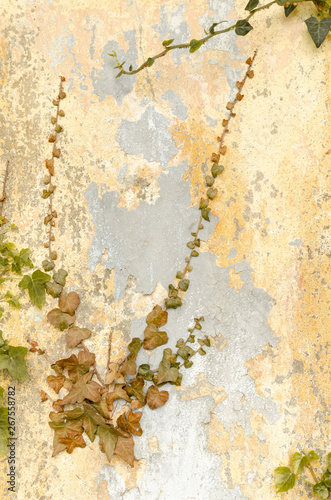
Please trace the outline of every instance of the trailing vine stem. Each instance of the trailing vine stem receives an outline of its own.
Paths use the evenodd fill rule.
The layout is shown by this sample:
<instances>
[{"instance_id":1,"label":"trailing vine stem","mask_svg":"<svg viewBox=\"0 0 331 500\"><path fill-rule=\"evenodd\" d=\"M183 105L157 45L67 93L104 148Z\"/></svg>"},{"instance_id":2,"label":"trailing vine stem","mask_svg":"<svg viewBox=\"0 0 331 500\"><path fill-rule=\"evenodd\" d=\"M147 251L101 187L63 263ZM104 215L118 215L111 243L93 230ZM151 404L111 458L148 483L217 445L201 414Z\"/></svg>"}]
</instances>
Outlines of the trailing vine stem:
<instances>
[{"instance_id":1,"label":"trailing vine stem","mask_svg":"<svg viewBox=\"0 0 331 500\"><path fill-rule=\"evenodd\" d=\"M226 155L227 147L224 143L225 136L229 131L228 126L230 122L236 115L233 110L236 104L242 100L244 96L241 93L248 78L254 78L254 72L252 68L258 52L256 49L254 54L245 61L248 67L242 80L236 82L237 90L236 95L232 102L227 103L226 108L229 112L228 117L222 120L223 129L221 134L217 139L219 144L218 149L218 153L213 153L211 159L213 166L211 170L212 176L205 176L206 183L209 188L206 193L206 198L201 198L199 208L201 211L196 231L190 234L195 238L186 245L192 250L189 256L185 258L186 263L182 271L176 274L177 286L169 285L169 293L168 297L160 308L163 311L169 308L176 308L181 306L183 297L189 286L189 280L185 277L194 269L190 264L193 257L197 257L199 254L195 249L200 246L199 232L203 229L202 220L209 221L209 215L210 209L208 206L209 201L213 199L217 193L217 189L212 187L216 178L224 169L223 165L219 165L220 157ZM120 368L134 356L130 352L120 360L118 364ZM111 357L111 339L112 335L110 333L108 348L108 361ZM111 370L108 363L108 369L107 373ZM186 287L180 286L185 282ZM142 344L144 345L146 339L144 339ZM211 189L214 193L209 193Z\"/></svg>"},{"instance_id":2,"label":"trailing vine stem","mask_svg":"<svg viewBox=\"0 0 331 500\"><path fill-rule=\"evenodd\" d=\"M125 70L123 67L124 63L120 63L115 53L109 54L110 56L115 57L117 64L116 68L120 68L120 73L116 76L118 77L124 74L127 75L133 75L152 65L156 59L163 57L171 51L177 49L183 49L190 48L193 53L195 51L192 46L192 39L191 42L187 43L165 46L163 51L151 57L150 57L134 70ZM214 30L200 39L194 40L195 44L198 48L212 38L219 35L235 30L237 26L237 22L232 25L222 30ZM286 4L279 0L272 0L272 1L262 6L255 8L249 12L248 16L239 22L247 22L258 12L270 8L273 4L282 5ZM287 6L293 5L295 6L300 3L310 2L313 0L291 0L286 3Z\"/></svg>"}]
</instances>

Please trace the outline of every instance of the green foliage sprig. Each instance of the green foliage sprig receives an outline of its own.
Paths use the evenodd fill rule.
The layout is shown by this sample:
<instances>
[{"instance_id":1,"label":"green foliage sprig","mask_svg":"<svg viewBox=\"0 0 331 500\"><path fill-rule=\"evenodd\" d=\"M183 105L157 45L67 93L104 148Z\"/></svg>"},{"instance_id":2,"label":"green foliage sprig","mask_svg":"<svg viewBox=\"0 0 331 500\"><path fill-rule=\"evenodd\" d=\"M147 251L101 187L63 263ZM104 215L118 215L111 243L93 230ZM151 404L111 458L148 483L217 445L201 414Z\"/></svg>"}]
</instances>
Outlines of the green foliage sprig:
<instances>
[{"instance_id":1,"label":"green foliage sprig","mask_svg":"<svg viewBox=\"0 0 331 500\"><path fill-rule=\"evenodd\" d=\"M200 214L196 231L191 234L193 238L186 244L190 251L182 271L177 271L174 283L169 285L168 295L163 304L154 306L146 318L146 325L143 338L134 337L128 346L128 353L122 360L111 361L111 335L110 335L107 370L104 381L97 370L95 354L88 349L84 342L91 336L92 332L88 329L76 325L76 312L80 302L80 296L75 292L66 293L63 289L67 272L61 269L54 273L53 280L62 287L58 296L58 307L47 313L47 319L53 326L61 331L66 331L66 341L68 349L79 349L68 357L52 362L44 350L37 349L37 342L32 341L30 351L43 354L55 373L47 377L48 384L58 395L63 388L66 392L61 398L54 400L47 394L42 391L42 401L51 400L54 411L50 411L50 427L54 430L53 457L64 450L71 454L75 448L85 448L87 437L92 443L98 435L100 448L110 461L115 453L130 466L134 466L134 443L133 436L140 436L143 432L140 422L143 407L147 406L153 411L167 403L170 393L162 388L166 384L181 386L183 376L181 368L189 369L193 364L193 359L197 354L204 356L211 343L209 337L201 334L203 317L194 318L193 324L188 330L187 338L178 339L174 352L169 348L164 348L161 361L155 368L146 363L138 365L137 358L142 349L150 351L167 344L169 339L167 332L163 330L168 320L168 309L176 309L182 305L184 296L190 286L188 275L193 269L191 260L199 256L200 239L199 232L203 227L202 220L209 222L210 205L218 194L216 183L224 168L219 161L226 153L225 139L230 121L235 116L234 107L243 97L242 91L247 79L254 77L252 67L256 54L247 60L248 67L243 79L237 82L237 94L233 101L227 103L228 116L223 121L223 132L217 139L219 144L217 152L212 153L210 171L205 177L206 191L199 204Z\"/></svg>"},{"instance_id":2,"label":"green foliage sprig","mask_svg":"<svg viewBox=\"0 0 331 500\"><path fill-rule=\"evenodd\" d=\"M311 487L311 492L313 497L325 500L331 498L331 452L327 456L327 465L319 480L312 466L312 462L319 460L319 456L313 450L308 453L304 453L295 452L291 458L291 467L279 467L274 470L274 479L276 491L277 493L286 492L295 487L297 481L307 484ZM313 482L307 480L301 475L308 470L313 480Z\"/></svg>"},{"instance_id":3,"label":"green foliage sprig","mask_svg":"<svg viewBox=\"0 0 331 500\"><path fill-rule=\"evenodd\" d=\"M114 58L116 62L115 68L120 70L116 77L124 75L133 75L154 64L155 60L163 57L173 50L182 49L189 49L189 53L194 53L207 42L214 37L234 30L237 36L246 36L253 28L249 21L258 12L269 8L273 5L277 5L284 8L285 17L288 17L299 4L308 2L312 3L317 10L317 15L320 17L327 13L328 17L323 17L320 21L315 17L311 17L305 20L308 31L317 48L321 46L331 28L331 0L313 1L315 0L297 0L293 1L279 0L274 0L264 5L259 6L259 0L249 0L245 8L249 13L246 17L237 21L229 27L219 30L214 29L220 24L227 22L226 20L214 23L205 32L206 36L199 39L192 39L189 43L173 44L174 39L164 40L162 44L164 48L160 53L150 57L134 70L131 64L127 70L123 68L126 61L120 62L116 52L109 53L108 55Z\"/></svg>"}]
</instances>

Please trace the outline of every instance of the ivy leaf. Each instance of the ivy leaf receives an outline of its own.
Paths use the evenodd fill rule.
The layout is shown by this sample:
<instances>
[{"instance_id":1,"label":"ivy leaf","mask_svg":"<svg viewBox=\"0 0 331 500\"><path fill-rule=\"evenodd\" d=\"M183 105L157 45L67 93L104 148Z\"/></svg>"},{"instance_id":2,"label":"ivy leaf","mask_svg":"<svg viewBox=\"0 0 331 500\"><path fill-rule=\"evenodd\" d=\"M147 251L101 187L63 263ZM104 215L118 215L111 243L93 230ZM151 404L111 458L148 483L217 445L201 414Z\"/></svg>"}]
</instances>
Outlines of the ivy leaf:
<instances>
[{"instance_id":1,"label":"ivy leaf","mask_svg":"<svg viewBox=\"0 0 331 500\"><path fill-rule=\"evenodd\" d=\"M152 381L154 374L154 372L150 369L150 365L148 364L143 364L139 366L139 367L137 375L139 377L143 377L145 380Z\"/></svg>"},{"instance_id":2,"label":"ivy leaf","mask_svg":"<svg viewBox=\"0 0 331 500\"><path fill-rule=\"evenodd\" d=\"M143 405L145 402L145 395L143 391L144 386L145 384L144 379L139 377L130 381L130 384L125 385L125 390L129 396L133 396L136 397Z\"/></svg>"},{"instance_id":3,"label":"ivy leaf","mask_svg":"<svg viewBox=\"0 0 331 500\"><path fill-rule=\"evenodd\" d=\"M185 347L180 347L177 352L178 355L181 356L184 361L189 360L195 353L195 352L192 348L188 346L183 346Z\"/></svg>"},{"instance_id":4,"label":"ivy leaf","mask_svg":"<svg viewBox=\"0 0 331 500\"><path fill-rule=\"evenodd\" d=\"M81 341L86 339L90 337L91 333L91 331L85 328L81 328L76 326L74 326L68 329L66 336L67 346L69 349L76 347Z\"/></svg>"},{"instance_id":5,"label":"ivy leaf","mask_svg":"<svg viewBox=\"0 0 331 500\"><path fill-rule=\"evenodd\" d=\"M157 304L153 309L148 315L146 319L146 322L149 326L149 324L153 324L158 327L164 326L167 322L168 318L168 314L167 311L163 311L161 307Z\"/></svg>"},{"instance_id":6,"label":"ivy leaf","mask_svg":"<svg viewBox=\"0 0 331 500\"><path fill-rule=\"evenodd\" d=\"M37 269L31 276L25 275L18 285L19 287L24 289L28 289L30 299L34 305L41 309L45 302L46 295L45 292L45 285L51 278L51 276Z\"/></svg>"},{"instance_id":7,"label":"ivy leaf","mask_svg":"<svg viewBox=\"0 0 331 500\"><path fill-rule=\"evenodd\" d=\"M153 324L149 324L144 331L144 348L150 350L162 345L166 344L168 341L168 336L166 332L164 331L159 331L157 327Z\"/></svg>"},{"instance_id":8,"label":"ivy leaf","mask_svg":"<svg viewBox=\"0 0 331 500\"><path fill-rule=\"evenodd\" d=\"M128 344L128 349L132 357L135 359L142 345L142 341L138 338L133 338L129 345Z\"/></svg>"},{"instance_id":9,"label":"ivy leaf","mask_svg":"<svg viewBox=\"0 0 331 500\"><path fill-rule=\"evenodd\" d=\"M78 447L82 448L86 447L86 444L81 434L77 435L74 431L68 431L66 437L59 437L59 442L64 444L68 453L71 454L76 447Z\"/></svg>"},{"instance_id":10,"label":"ivy leaf","mask_svg":"<svg viewBox=\"0 0 331 500\"><path fill-rule=\"evenodd\" d=\"M74 354L67 358L57 361L55 366L66 369L68 372L70 378L75 384L80 377L88 372L91 365L93 365L95 361L95 355L83 350L78 353L78 357Z\"/></svg>"},{"instance_id":11,"label":"ivy leaf","mask_svg":"<svg viewBox=\"0 0 331 500\"><path fill-rule=\"evenodd\" d=\"M119 399L123 399L128 402L131 402L131 399L128 394L123 388L123 384L115 384L115 388L114 388L113 392L107 394L106 399L108 405L112 404L114 400Z\"/></svg>"},{"instance_id":12,"label":"ivy leaf","mask_svg":"<svg viewBox=\"0 0 331 500\"><path fill-rule=\"evenodd\" d=\"M158 385L165 382L171 382L175 383L178 379L179 371L177 367L172 367L170 362L168 360L164 359L163 359L160 364L158 370Z\"/></svg>"},{"instance_id":13,"label":"ivy leaf","mask_svg":"<svg viewBox=\"0 0 331 500\"><path fill-rule=\"evenodd\" d=\"M59 299L59 309L63 312L72 315L74 314L80 302L80 298L78 294L75 292L71 292L67 295L64 293L62 293Z\"/></svg>"},{"instance_id":14,"label":"ivy leaf","mask_svg":"<svg viewBox=\"0 0 331 500\"><path fill-rule=\"evenodd\" d=\"M318 19L314 17L310 17L310 18L304 21L307 25L308 31L317 48L319 48L325 39L330 30L331 24L331 17L326 17L318 21Z\"/></svg>"},{"instance_id":15,"label":"ivy leaf","mask_svg":"<svg viewBox=\"0 0 331 500\"><path fill-rule=\"evenodd\" d=\"M10 375L17 379L17 380L24 381L26 377L27 367L26 369L25 357L29 349L19 346L8 346L5 353L0 351L0 369L6 369L9 371Z\"/></svg>"},{"instance_id":16,"label":"ivy leaf","mask_svg":"<svg viewBox=\"0 0 331 500\"><path fill-rule=\"evenodd\" d=\"M313 492L315 496L323 500L325 500L329 498L329 490L324 482L319 482L321 483L316 483L313 487Z\"/></svg>"},{"instance_id":17,"label":"ivy leaf","mask_svg":"<svg viewBox=\"0 0 331 500\"><path fill-rule=\"evenodd\" d=\"M97 429L97 433L99 436L99 445L102 452L105 453L109 461L112 459L117 441L118 437L118 433L113 431L115 430L109 426L106 428L99 425Z\"/></svg>"},{"instance_id":18,"label":"ivy leaf","mask_svg":"<svg viewBox=\"0 0 331 500\"><path fill-rule=\"evenodd\" d=\"M309 450L308 457L311 460L309 461L318 460L319 458L319 457L316 453L315 451L311 450L310 452Z\"/></svg>"},{"instance_id":19,"label":"ivy leaf","mask_svg":"<svg viewBox=\"0 0 331 500\"><path fill-rule=\"evenodd\" d=\"M235 33L239 36L244 36L248 34L253 28L249 22L245 20L238 20L236 24L235 31Z\"/></svg>"},{"instance_id":20,"label":"ivy leaf","mask_svg":"<svg viewBox=\"0 0 331 500\"><path fill-rule=\"evenodd\" d=\"M147 60L147 67L151 67L154 63L155 62L154 58L149 57Z\"/></svg>"},{"instance_id":21,"label":"ivy leaf","mask_svg":"<svg viewBox=\"0 0 331 500\"><path fill-rule=\"evenodd\" d=\"M50 295L54 298L58 298L61 294L63 289L63 286L62 286L57 283L53 281L45 283L45 287L46 293Z\"/></svg>"},{"instance_id":22,"label":"ivy leaf","mask_svg":"<svg viewBox=\"0 0 331 500\"><path fill-rule=\"evenodd\" d=\"M146 397L147 399L147 403L148 405L152 410L162 406L168 401L169 397L169 393L166 391L159 391L159 389L155 386L150 386L148 389Z\"/></svg>"},{"instance_id":23,"label":"ivy leaf","mask_svg":"<svg viewBox=\"0 0 331 500\"><path fill-rule=\"evenodd\" d=\"M115 447L114 453L118 455L126 462L132 467L134 467L134 441L132 437L132 436L127 437L123 437L119 436Z\"/></svg>"},{"instance_id":24,"label":"ivy leaf","mask_svg":"<svg viewBox=\"0 0 331 500\"><path fill-rule=\"evenodd\" d=\"M128 411L130 412L124 413L117 419L117 425L126 432L131 433L138 436L141 436L143 431L142 430L139 422L142 416L142 412L138 412L134 413L132 411Z\"/></svg>"},{"instance_id":25,"label":"ivy leaf","mask_svg":"<svg viewBox=\"0 0 331 500\"><path fill-rule=\"evenodd\" d=\"M284 10L286 18L287 17L294 11L297 6L296 6L292 4L291 4L286 7L284 5Z\"/></svg>"},{"instance_id":26,"label":"ivy leaf","mask_svg":"<svg viewBox=\"0 0 331 500\"><path fill-rule=\"evenodd\" d=\"M202 45L204 43L200 40L192 39L190 42L190 48L189 52L192 53L196 52Z\"/></svg>"},{"instance_id":27,"label":"ivy leaf","mask_svg":"<svg viewBox=\"0 0 331 500\"><path fill-rule=\"evenodd\" d=\"M84 411L82 417L82 421L83 427L91 442L95 441L94 440L98 425L104 427L108 427L104 419L96 409L86 404L83 405Z\"/></svg>"},{"instance_id":28,"label":"ivy leaf","mask_svg":"<svg viewBox=\"0 0 331 500\"><path fill-rule=\"evenodd\" d=\"M61 375L55 376L51 375L47 377L47 381L48 383L57 394L58 394L62 387L66 379L67 378L63 375Z\"/></svg>"},{"instance_id":29,"label":"ivy leaf","mask_svg":"<svg viewBox=\"0 0 331 500\"><path fill-rule=\"evenodd\" d=\"M294 487L295 483L296 477L291 471L288 467L279 467L274 470L274 478L276 490L277 493L282 492L286 492Z\"/></svg>"},{"instance_id":30,"label":"ivy leaf","mask_svg":"<svg viewBox=\"0 0 331 500\"><path fill-rule=\"evenodd\" d=\"M66 423L62 422L55 423L57 422L49 422L50 428L54 429L53 450L52 456L54 457L59 453L63 451L67 448L66 444L60 441L60 439L66 438L69 431L76 435L82 434L83 430L80 420L72 420Z\"/></svg>"},{"instance_id":31,"label":"ivy leaf","mask_svg":"<svg viewBox=\"0 0 331 500\"><path fill-rule=\"evenodd\" d=\"M97 383L91 380L94 371L90 371L78 379L78 380L73 386L69 393L63 398L62 403L63 405L77 403L82 403L86 399L96 403L101 400L100 390L101 386Z\"/></svg>"},{"instance_id":32,"label":"ivy leaf","mask_svg":"<svg viewBox=\"0 0 331 500\"><path fill-rule=\"evenodd\" d=\"M167 40L164 40L162 43L163 46L166 47L170 46L174 40L175 39L171 39Z\"/></svg>"},{"instance_id":33,"label":"ivy leaf","mask_svg":"<svg viewBox=\"0 0 331 500\"><path fill-rule=\"evenodd\" d=\"M56 328L60 329L62 331L66 329L75 322L76 318L75 314L73 315L68 314L63 312L60 309L56 308L47 313L47 317L48 321Z\"/></svg>"},{"instance_id":34,"label":"ivy leaf","mask_svg":"<svg viewBox=\"0 0 331 500\"><path fill-rule=\"evenodd\" d=\"M285 4L286 2L287 4L287 0L276 0L276 3L280 6L284 6Z\"/></svg>"},{"instance_id":35,"label":"ivy leaf","mask_svg":"<svg viewBox=\"0 0 331 500\"><path fill-rule=\"evenodd\" d=\"M249 11L249 12L256 8L258 5L259 4L259 0L249 0L248 4L246 5L245 10Z\"/></svg>"},{"instance_id":36,"label":"ivy leaf","mask_svg":"<svg viewBox=\"0 0 331 500\"><path fill-rule=\"evenodd\" d=\"M7 453L8 449L7 444L8 446L8 440L10 436L9 433L8 412L8 408L2 407L0 409L0 456L5 456Z\"/></svg>"}]
</instances>

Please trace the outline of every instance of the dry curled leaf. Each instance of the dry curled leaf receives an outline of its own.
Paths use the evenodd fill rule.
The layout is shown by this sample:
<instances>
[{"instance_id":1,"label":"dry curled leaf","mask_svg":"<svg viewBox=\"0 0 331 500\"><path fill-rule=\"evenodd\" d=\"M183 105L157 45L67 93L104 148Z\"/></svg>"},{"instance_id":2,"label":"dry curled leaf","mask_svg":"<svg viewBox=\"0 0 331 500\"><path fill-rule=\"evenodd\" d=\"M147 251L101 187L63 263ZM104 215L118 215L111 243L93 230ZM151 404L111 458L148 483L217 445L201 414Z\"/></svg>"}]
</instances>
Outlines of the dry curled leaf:
<instances>
[{"instance_id":1,"label":"dry curled leaf","mask_svg":"<svg viewBox=\"0 0 331 500\"><path fill-rule=\"evenodd\" d=\"M220 147L220 154L225 155L227 150L227 146L224 145Z\"/></svg>"},{"instance_id":2,"label":"dry curled leaf","mask_svg":"<svg viewBox=\"0 0 331 500\"><path fill-rule=\"evenodd\" d=\"M148 405L152 410L162 406L168 401L169 397L169 393L166 391L159 391L159 389L155 386L150 386L147 392L146 399L147 397L147 403Z\"/></svg>"},{"instance_id":3,"label":"dry curled leaf","mask_svg":"<svg viewBox=\"0 0 331 500\"><path fill-rule=\"evenodd\" d=\"M76 447L85 448L86 444L82 436L83 435L76 435L74 431L67 430L67 436L65 437L59 437L59 442L64 444L68 453L71 454Z\"/></svg>"},{"instance_id":4,"label":"dry curled leaf","mask_svg":"<svg viewBox=\"0 0 331 500\"><path fill-rule=\"evenodd\" d=\"M156 305L153 309L148 315L146 319L146 323L149 324L147 325L152 324L158 327L160 327L166 324L167 323L168 315L167 311L162 310L162 308L158 305Z\"/></svg>"},{"instance_id":5,"label":"dry curled leaf","mask_svg":"<svg viewBox=\"0 0 331 500\"><path fill-rule=\"evenodd\" d=\"M142 430L140 426L139 422L142 416L142 412L138 412L134 413L132 411L128 411L130 412L124 413L117 419L117 425L126 432L131 433L135 435L140 436L142 435Z\"/></svg>"},{"instance_id":6,"label":"dry curled leaf","mask_svg":"<svg viewBox=\"0 0 331 500\"><path fill-rule=\"evenodd\" d=\"M63 386L66 379L67 378L63 375L55 376L51 375L47 377L47 381L48 383L57 394L58 394L61 389Z\"/></svg>"},{"instance_id":7,"label":"dry curled leaf","mask_svg":"<svg viewBox=\"0 0 331 500\"><path fill-rule=\"evenodd\" d=\"M111 362L108 366L108 371L105 378L105 384L108 385L112 384L114 381L121 382L125 382L123 375L119 372L119 364L115 362Z\"/></svg>"},{"instance_id":8,"label":"dry curled leaf","mask_svg":"<svg viewBox=\"0 0 331 500\"><path fill-rule=\"evenodd\" d=\"M62 331L66 329L75 322L77 316L64 313L60 310L61 309L55 308L48 313L47 316L48 321L55 327L60 329Z\"/></svg>"},{"instance_id":9,"label":"dry curled leaf","mask_svg":"<svg viewBox=\"0 0 331 500\"><path fill-rule=\"evenodd\" d=\"M134 441L132 437L133 436L123 437L119 436L115 447L114 453L118 455L126 462L132 467L134 466Z\"/></svg>"},{"instance_id":10,"label":"dry curled leaf","mask_svg":"<svg viewBox=\"0 0 331 500\"><path fill-rule=\"evenodd\" d=\"M144 348L150 350L162 345L166 344L168 341L168 336L166 332L164 331L159 331L157 326L153 324L149 324L144 331Z\"/></svg>"},{"instance_id":11,"label":"dry curled leaf","mask_svg":"<svg viewBox=\"0 0 331 500\"><path fill-rule=\"evenodd\" d=\"M48 397L46 393L47 392L41 391L40 392L41 398L41 402L43 402L47 401Z\"/></svg>"},{"instance_id":12,"label":"dry curled leaf","mask_svg":"<svg viewBox=\"0 0 331 500\"><path fill-rule=\"evenodd\" d=\"M123 399L128 402L131 402L131 399L128 394L123 388L123 384L116 384L114 389L113 392L108 393L106 397L107 404L110 405L112 404L114 400L119 399Z\"/></svg>"},{"instance_id":13,"label":"dry curled leaf","mask_svg":"<svg viewBox=\"0 0 331 500\"><path fill-rule=\"evenodd\" d=\"M93 371L92 371L80 377L76 383L73 386L69 393L63 398L62 402L65 406L67 404L82 403L86 399L96 403L101 400L100 390L101 386L97 383L91 380L93 375Z\"/></svg>"},{"instance_id":14,"label":"dry curled leaf","mask_svg":"<svg viewBox=\"0 0 331 500\"><path fill-rule=\"evenodd\" d=\"M85 328L81 328L76 326L74 326L68 329L66 336L67 346L69 348L73 348L77 346L81 341L86 339L90 337L91 333L91 331Z\"/></svg>"},{"instance_id":15,"label":"dry curled leaf","mask_svg":"<svg viewBox=\"0 0 331 500\"><path fill-rule=\"evenodd\" d=\"M220 159L220 155L215 153L213 153L211 157L211 161L215 163L218 163Z\"/></svg>"},{"instance_id":16,"label":"dry curled leaf","mask_svg":"<svg viewBox=\"0 0 331 500\"><path fill-rule=\"evenodd\" d=\"M64 293L61 294L59 298L59 308L62 312L67 313L71 315L73 315L78 306L80 302L80 300L79 295L75 292L71 292L67 295Z\"/></svg>"},{"instance_id":17,"label":"dry curled leaf","mask_svg":"<svg viewBox=\"0 0 331 500\"><path fill-rule=\"evenodd\" d=\"M222 125L224 127L226 127L228 124L228 120L224 119L223 118Z\"/></svg>"},{"instance_id":18,"label":"dry curled leaf","mask_svg":"<svg viewBox=\"0 0 331 500\"><path fill-rule=\"evenodd\" d=\"M78 378L80 377L89 371L90 366L94 364L95 360L95 354L82 350L78 353L78 357L74 354L67 358L57 361L55 366L59 368L63 368L67 370L70 378L73 382L77 382Z\"/></svg>"}]
</instances>

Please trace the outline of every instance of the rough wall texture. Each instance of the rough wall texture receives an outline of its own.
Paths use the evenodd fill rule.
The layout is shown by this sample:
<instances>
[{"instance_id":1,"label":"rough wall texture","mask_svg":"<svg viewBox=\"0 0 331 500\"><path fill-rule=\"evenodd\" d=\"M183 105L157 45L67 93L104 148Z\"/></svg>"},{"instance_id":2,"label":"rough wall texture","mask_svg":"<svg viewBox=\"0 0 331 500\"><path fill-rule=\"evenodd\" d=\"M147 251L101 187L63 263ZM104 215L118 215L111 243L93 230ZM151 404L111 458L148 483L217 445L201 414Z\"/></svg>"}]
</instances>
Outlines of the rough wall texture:
<instances>
[{"instance_id":1,"label":"rough wall texture","mask_svg":"<svg viewBox=\"0 0 331 500\"><path fill-rule=\"evenodd\" d=\"M198 53L175 52L136 76L116 79L112 60L107 54L113 50L135 65L159 50L162 39L175 38L180 43L200 36L203 28L220 19L234 20L242 15L245 2L206 0L110 0L2 1L0 166L4 171L6 160L11 160L6 215L19 226L17 241L33 249L35 262L42 262L45 202L41 198L43 162L48 152L49 119L60 73L67 78L62 158L58 168L55 204L60 217L56 237L61 263L69 272L69 286L81 294L80 323L95 332L88 344L96 350L101 371L107 360L107 339L112 328L114 360L123 355L130 336L142 335L145 314L166 294L166 288L186 254L185 246L198 214L197 205L203 185L203 175L219 134L226 102L245 66L244 61L258 47L254 80L248 82L228 139L227 167L220 182L221 195L213 204L213 221L203 232L202 255L197 259L183 309L170 313L171 346L183 335L195 315L205 315L205 332L213 336L212 347L184 376L182 387L170 389L170 403L155 413L145 410L142 422L144 435L136 440L136 462L133 470L114 457L110 466L96 444L51 459L52 432L48 425L49 404L40 402L39 388L49 390L45 380L49 371L43 358L28 355L29 376L26 384L17 384L17 491L13 498L103 500L172 499L251 500L276 498L272 481L272 469L287 462L289 453L313 447L322 453L329 452L330 416L330 375L328 287L329 258L327 213L330 183L327 173L330 162L330 41L317 51L313 45L300 18L311 11L305 6L286 20L278 7L255 16L254 31L242 39L232 33L209 42ZM13 342L25 345L26 337L35 337L52 358L67 354L62 335L46 324L47 307L41 312L28 305L23 310L6 317L4 330ZM5 484L0 485L1 497L10 498ZM297 492L286 495L288 499L307 498ZM1 474L7 474L7 461L1 460ZM152 353L150 361L156 361L160 353Z\"/></svg>"}]
</instances>

